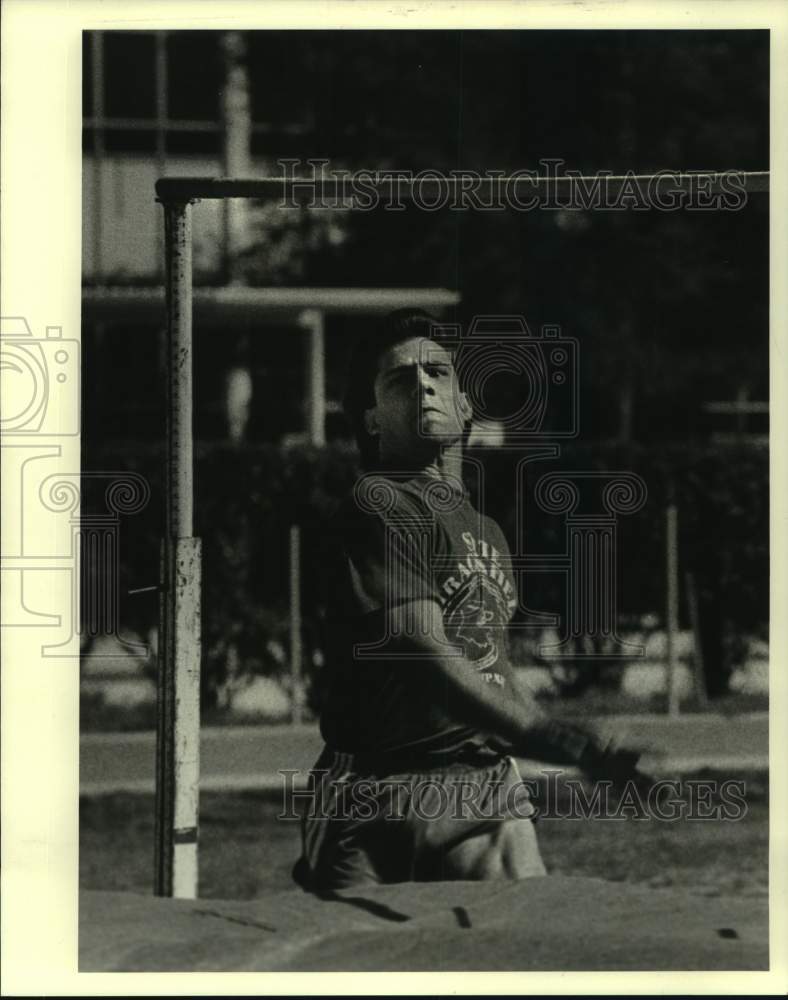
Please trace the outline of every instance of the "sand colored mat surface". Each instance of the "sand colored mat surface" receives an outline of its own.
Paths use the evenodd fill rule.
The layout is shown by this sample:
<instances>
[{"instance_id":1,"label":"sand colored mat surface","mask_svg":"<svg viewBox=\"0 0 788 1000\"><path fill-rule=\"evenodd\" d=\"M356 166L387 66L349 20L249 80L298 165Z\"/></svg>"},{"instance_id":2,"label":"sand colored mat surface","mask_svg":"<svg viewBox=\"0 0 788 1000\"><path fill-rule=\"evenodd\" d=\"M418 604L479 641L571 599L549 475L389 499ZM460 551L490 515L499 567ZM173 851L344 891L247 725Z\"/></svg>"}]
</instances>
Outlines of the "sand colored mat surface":
<instances>
[{"instance_id":1,"label":"sand colored mat surface","mask_svg":"<svg viewBox=\"0 0 788 1000\"><path fill-rule=\"evenodd\" d=\"M515 883L443 883L391 885L341 893L328 901L294 890L244 902L212 900L182 901L123 893L83 892L80 901L80 971L226 971L675 970L752 970L768 968L768 913L764 901L727 897L707 898L675 890L655 890L591 879L552 876Z\"/></svg>"}]
</instances>

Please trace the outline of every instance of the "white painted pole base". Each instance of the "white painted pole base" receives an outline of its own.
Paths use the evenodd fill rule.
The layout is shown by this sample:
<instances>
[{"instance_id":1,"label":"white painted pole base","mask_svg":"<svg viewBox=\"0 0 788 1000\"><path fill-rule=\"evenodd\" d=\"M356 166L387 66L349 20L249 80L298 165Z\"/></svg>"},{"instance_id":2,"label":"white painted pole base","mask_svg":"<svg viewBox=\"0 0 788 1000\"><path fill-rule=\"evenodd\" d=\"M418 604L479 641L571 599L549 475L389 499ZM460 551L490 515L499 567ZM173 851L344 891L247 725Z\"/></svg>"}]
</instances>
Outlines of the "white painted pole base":
<instances>
[{"instance_id":1,"label":"white painted pole base","mask_svg":"<svg viewBox=\"0 0 788 1000\"><path fill-rule=\"evenodd\" d=\"M198 851L200 692L200 564L201 544L198 538L184 538L165 542L162 559L164 586L159 661L156 822L156 894L188 899L196 898L198 886Z\"/></svg>"}]
</instances>

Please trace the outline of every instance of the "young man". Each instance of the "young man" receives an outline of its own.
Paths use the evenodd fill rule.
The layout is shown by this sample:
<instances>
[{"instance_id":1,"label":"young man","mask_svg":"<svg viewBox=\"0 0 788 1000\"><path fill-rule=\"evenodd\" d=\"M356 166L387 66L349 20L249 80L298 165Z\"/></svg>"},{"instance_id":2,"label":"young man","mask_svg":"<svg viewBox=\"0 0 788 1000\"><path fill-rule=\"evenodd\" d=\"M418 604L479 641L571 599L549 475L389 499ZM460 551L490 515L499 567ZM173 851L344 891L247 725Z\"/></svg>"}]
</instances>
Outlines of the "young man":
<instances>
[{"instance_id":1,"label":"young man","mask_svg":"<svg viewBox=\"0 0 788 1000\"><path fill-rule=\"evenodd\" d=\"M507 544L497 523L473 509L462 482L462 446L472 415L468 397L459 386L452 353L433 336L435 320L421 311L400 311L386 318L381 328L362 342L352 362L345 405L356 432L366 471L337 521L337 535L343 551L333 582L327 694L320 722L325 748L312 773L312 799L303 819L303 852L293 875L307 889L326 891L366 884L415 880L521 878L545 873L533 829L533 808L514 761L515 754L579 766L591 775L622 778L634 772L635 755L609 751L589 733L548 719L532 697L519 688L507 656L506 628L518 604Z\"/></svg>"}]
</instances>

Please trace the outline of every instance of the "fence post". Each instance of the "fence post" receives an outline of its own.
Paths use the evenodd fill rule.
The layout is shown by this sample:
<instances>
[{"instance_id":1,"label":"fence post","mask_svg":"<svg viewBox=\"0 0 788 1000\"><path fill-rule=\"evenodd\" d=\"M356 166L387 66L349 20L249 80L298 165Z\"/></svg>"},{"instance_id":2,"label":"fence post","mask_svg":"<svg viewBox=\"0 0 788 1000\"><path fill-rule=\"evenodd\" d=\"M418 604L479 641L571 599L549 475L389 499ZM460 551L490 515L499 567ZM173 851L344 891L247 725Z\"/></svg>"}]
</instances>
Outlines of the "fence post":
<instances>
[{"instance_id":1,"label":"fence post","mask_svg":"<svg viewBox=\"0 0 788 1000\"><path fill-rule=\"evenodd\" d=\"M678 514L675 500L671 497L666 509L666 622L668 715L677 716L680 710L677 669L677 651L679 584L678 573Z\"/></svg>"},{"instance_id":2,"label":"fence post","mask_svg":"<svg viewBox=\"0 0 788 1000\"><path fill-rule=\"evenodd\" d=\"M693 676L695 695L699 707L704 708L708 707L708 696L706 688L705 669L701 639L700 620L696 585L693 573L688 570L685 575L685 583L690 617L694 642L693 667Z\"/></svg>"},{"instance_id":3,"label":"fence post","mask_svg":"<svg viewBox=\"0 0 788 1000\"><path fill-rule=\"evenodd\" d=\"M302 723L302 627L301 604L300 545L300 527L294 523L290 526L289 539L290 640L291 700L291 721L293 725Z\"/></svg>"}]
</instances>

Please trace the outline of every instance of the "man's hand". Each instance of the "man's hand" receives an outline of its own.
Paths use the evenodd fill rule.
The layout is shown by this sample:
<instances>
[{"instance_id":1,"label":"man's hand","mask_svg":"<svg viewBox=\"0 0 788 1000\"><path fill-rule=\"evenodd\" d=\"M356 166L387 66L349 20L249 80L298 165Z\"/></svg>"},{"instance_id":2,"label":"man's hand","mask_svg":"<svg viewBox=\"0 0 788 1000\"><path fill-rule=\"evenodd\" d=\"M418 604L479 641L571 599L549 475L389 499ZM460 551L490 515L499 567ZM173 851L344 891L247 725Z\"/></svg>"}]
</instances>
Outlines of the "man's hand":
<instances>
[{"instance_id":1,"label":"man's hand","mask_svg":"<svg viewBox=\"0 0 788 1000\"><path fill-rule=\"evenodd\" d=\"M604 780L611 781L615 787L623 787L629 781L639 782L640 779L646 777L637 767L641 755L640 751L624 747L619 747L612 743L606 745L598 744L593 741L579 762L579 765L591 780Z\"/></svg>"},{"instance_id":2,"label":"man's hand","mask_svg":"<svg viewBox=\"0 0 788 1000\"><path fill-rule=\"evenodd\" d=\"M493 737L507 742L515 754L580 768L592 780L608 780L622 790L630 780L650 787L652 780L636 768L641 752L622 747L582 726L549 718L530 692L519 685L512 671L505 695L494 685L487 684L474 666L455 649L455 656L446 655L452 645L444 633L441 607L433 601L412 601L389 609L389 620L392 650L406 649L419 655L415 662L423 669L436 671L444 681L446 702L458 720L489 732Z\"/></svg>"},{"instance_id":3,"label":"man's hand","mask_svg":"<svg viewBox=\"0 0 788 1000\"><path fill-rule=\"evenodd\" d=\"M552 762L576 766L593 781L609 781L618 789L622 789L630 782L634 782L640 792L653 784L653 780L637 767L642 752L638 749L621 745L615 739L605 739L588 728L576 724L555 719L551 719L535 727L527 742L526 751L529 755L534 754Z\"/></svg>"}]
</instances>

